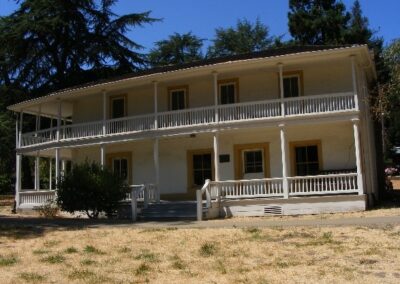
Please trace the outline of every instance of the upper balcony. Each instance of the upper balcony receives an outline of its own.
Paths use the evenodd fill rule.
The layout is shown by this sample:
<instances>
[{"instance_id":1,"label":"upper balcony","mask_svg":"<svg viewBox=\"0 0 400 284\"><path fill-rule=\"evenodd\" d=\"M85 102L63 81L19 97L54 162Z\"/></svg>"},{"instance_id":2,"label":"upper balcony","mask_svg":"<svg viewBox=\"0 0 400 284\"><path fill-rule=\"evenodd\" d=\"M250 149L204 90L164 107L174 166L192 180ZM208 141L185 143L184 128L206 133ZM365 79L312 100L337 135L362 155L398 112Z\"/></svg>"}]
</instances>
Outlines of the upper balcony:
<instances>
[{"instance_id":1,"label":"upper balcony","mask_svg":"<svg viewBox=\"0 0 400 284\"><path fill-rule=\"evenodd\" d=\"M305 96L300 97L229 104L164 112L153 114L139 115L84 123L72 124L21 134L20 148L27 148L39 145L45 145L62 142L76 141L84 139L102 139L114 136L128 134L136 134L140 135L151 133L157 136L162 136L164 131L173 129L194 131L205 128L209 130L218 127L222 127L248 121L280 121L288 118L312 116L317 116L327 114L350 113L358 110L357 101L357 96L352 93L338 93L332 94Z\"/></svg>"}]
</instances>

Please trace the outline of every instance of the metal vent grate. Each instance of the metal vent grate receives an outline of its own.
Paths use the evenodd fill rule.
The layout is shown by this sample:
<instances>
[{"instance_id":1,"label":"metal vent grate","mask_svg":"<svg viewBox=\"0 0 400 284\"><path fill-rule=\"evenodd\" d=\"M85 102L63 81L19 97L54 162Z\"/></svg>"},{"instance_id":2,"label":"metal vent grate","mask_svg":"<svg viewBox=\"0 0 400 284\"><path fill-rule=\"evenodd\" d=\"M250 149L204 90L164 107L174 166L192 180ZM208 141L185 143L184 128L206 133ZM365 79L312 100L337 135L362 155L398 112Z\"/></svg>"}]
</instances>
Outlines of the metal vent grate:
<instances>
[{"instance_id":1,"label":"metal vent grate","mask_svg":"<svg viewBox=\"0 0 400 284\"><path fill-rule=\"evenodd\" d=\"M280 206L268 206L264 207L264 214L267 215L282 215L283 213L282 207Z\"/></svg>"}]
</instances>

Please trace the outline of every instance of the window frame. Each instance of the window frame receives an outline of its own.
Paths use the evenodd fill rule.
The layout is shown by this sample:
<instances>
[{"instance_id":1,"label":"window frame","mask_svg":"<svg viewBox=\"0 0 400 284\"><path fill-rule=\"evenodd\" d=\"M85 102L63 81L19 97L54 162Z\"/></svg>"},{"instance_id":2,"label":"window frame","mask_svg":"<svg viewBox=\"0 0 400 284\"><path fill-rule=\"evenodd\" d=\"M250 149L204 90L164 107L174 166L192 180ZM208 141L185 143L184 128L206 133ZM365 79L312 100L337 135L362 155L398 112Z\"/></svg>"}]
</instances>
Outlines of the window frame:
<instances>
[{"instance_id":1,"label":"window frame","mask_svg":"<svg viewBox=\"0 0 400 284\"><path fill-rule=\"evenodd\" d=\"M243 166L242 170L243 174L248 174L261 173L259 172L247 172L246 169L246 155L245 157L246 152L256 152L261 151L261 157L262 159L261 164L262 171L264 174L265 168L264 163L265 165L264 158L265 160L264 149L262 148L258 148L260 149L255 148L253 149L245 149L241 151L242 155L242 166ZM255 166L254 164L253 167Z\"/></svg>"},{"instance_id":2,"label":"window frame","mask_svg":"<svg viewBox=\"0 0 400 284\"><path fill-rule=\"evenodd\" d=\"M168 110L171 111L177 111L189 108L188 97L189 89L188 85L182 85L178 86L174 86L168 87L167 91L168 93ZM183 90L184 92L184 107L183 109L173 110L172 107L172 93L175 91L181 91Z\"/></svg>"},{"instance_id":3,"label":"window frame","mask_svg":"<svg viewBox=\"0 0 400 284\"><path fill-rule=\"evenodd\" d=\"M291 171L291 175L294 176L298 176L297 170L296 157L296 148L299 147L317 146L318 160L318 170L319 172L323 170L323 159L322 152L323 154L322 148L322 144L321 140L308 140L304 141L294 141L289 143L290 147L290 151Z\"/></svg>"},{"instance_id":4,"label":"window frame","mask_svg":"<svg viewBox=\"0 0 400 284\"><path fill-rule=\"evenodd\" d=\"M244 165L243 152L245 151L258 150L263 149L263 166L264 178L270 178L270 164L269 143L267 142L262 143L240 144L234 145L234 161L235 179L239 180L243 179L245 174L244 169Z\"/></svg>"},{"instance_id":5,"label":"window frame","mask_svg":"<svg viewBox=\"0 0 400 284\"><path fill-rule=\"evenodd\" d=\"M298 85L299 95L298 97L304 96L304 82L303 71L301 70L297 70L295 71L286 71L282 73L282 79L287 78L296 77L300 78L298 80ZM278 81L278 89L279 93L278 96L280 99L281 95L281 91L280 78L279 73L277 73ZM284 98L287 99L289 98Z\"/></svg>"},{"instance_id":6,"label":"window frame","mask_svg":"<svg viewBox=\"0 0 400 284\"><path fill-rule=\"evenodd\" d=\"M114 95L109 97L109 118L112 119L119 119L113 117L113 101L123 99L124 103L124 115L121 117L119 118L126 117L127 115L127 95L125 94L121 95Z\"/></svg>"},{"instance_id":7,"label":"window frame","mask_svg":"<svg viewBox=\"0 0 400 284\"><path fill-rule=\"evenodd\" d=\"M218 80L217 85L218 83L218 104L221 105L222 105L221 95L221 87L223 86L230 85L234 85L235 94L234 95L234 100L233 104L238 103L239 103L239 79L237 78L232 78L228 79Z\"/></svg>"},{"instance_id":8,"label":"window frame","mask_svg":"<svg viewBox=\"0 0 400 284\"><path fill-rule=\"evenodd\" d=\"M199 185L195 185L194 182L194 172L193 157L194 155L198 155L211 154L211 171L212 181L215 178L214 159L213 149L198 149L194 150L188 150L187 153L187 182L188 192L190 192L190 189L197 188L199 188Z\"/></svg>"},{"instance_id":9,"label":"window frame","mask_svg":"<svg viewBox=\"0 0 400 284\"><path fill-rule=\"evenodd\" d=\"M115 159L126 159L127 161L127 177L128 185L131 185L132 183L132 152L116 152L114 153L107 153L106 156L107 166L109 170L113 171L113 167L114 167L113 163Z\"/></svg>"}]
</instances>

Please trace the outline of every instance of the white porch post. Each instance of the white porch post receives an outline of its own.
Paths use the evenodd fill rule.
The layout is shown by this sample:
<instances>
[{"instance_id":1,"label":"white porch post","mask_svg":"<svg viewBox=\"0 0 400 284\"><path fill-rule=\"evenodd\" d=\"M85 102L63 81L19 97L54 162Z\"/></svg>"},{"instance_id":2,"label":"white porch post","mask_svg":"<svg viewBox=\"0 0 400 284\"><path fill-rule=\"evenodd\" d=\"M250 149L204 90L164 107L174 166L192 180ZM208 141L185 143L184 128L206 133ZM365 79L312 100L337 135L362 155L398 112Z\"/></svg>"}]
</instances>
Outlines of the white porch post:
<instances>
[{"instance_id":1,"label":"white porch post","mask_svg":"<svg viewBox=\"0 0 400 284\"><path fill-rule=\"evenodd\" d=\"M35 158L34 173L34 188L35 190L39 190L40 188L40 162L39 151L38 151Z\"/></svg>"},{"instance_id":2,"label":"white porch post","mask_svg":"<svg viewBox=\"0 0 400 284\"><path fill-rule=\"evenodd\" d=\"M19 142L18 144L20 148L22 145L22 136L23 120L23 114L24 114L22 110L21 109L19 124L19 139L18 137Z\"/></svg>"},{"instance_id":3,"label":"white porch post","mask_svg":"<svg viewBox=\"0 0 400 284\"><path fill-rule=\"evenodd\" d=\"M106 116L107 118L106 111L106 92L104 89L102 92L102 99L103 111L103 115L102 128L103 136L107 135L106 134Z\"/></svg>"},{"instance_id":4,"label":"white porch post","mask_svg":"<svg viewBox=\"0 0 400 284\"><path fill-rule=\"evenodd\" d=\"M352 84L354 97L355 107L358 111L359 107L358 97L357 82L356 59L355 55L351 55L350 57L351 61L352 77Z\"/></svg>"},{"instance_id":5,"label":"white porch post","mask_svg":"<svg viewBox=\"0 0 400 284\"><path fill-rule=\"evenodd\" d=\"M16 176L15 189L15 193L16 209L18 209L20 204L20 200L21 182L21 169L22 155L20 154L16 154Z\"/></svg>"},{"instance_id":6,"label":"white porch post","mask_svg":"<svg viewBox=\"0 0 400 284\"><path fill-rule=\"evenodd\" d=\"M55 184L57 190L58 188L58 183L60 176L60 150L61 149L57 148L55 150Z\"/></svg>"},{"instance_id":7,"label":"white porch post","mask_svg":"<svg viewBox=\"0 0 400 284\"><path fill-rule=\"evenodd\" d=\"M157 200L155 201L159 202L160 200L160 192L159 179L160 181L159 172L159 139L157 138L155 138L153 148L154 167L155 171L155 179L156 193L157 191L156 198Z\"/></svg>"},{"instance_id":8,"label":"white porch post","mask_svg":"<svg viewBox=\"0 0 400 284\"><path fill-rule=\"evenodd\" d=\"M158 129L158 83L157 81L153 81L153 86L154 106L154 128L157 129Z\"/></svg>"},{"instance_id":9,"label":"white porch post","mask_svg":"<svg viewBox=\"0 0 400 284\"><path fill-rule=\"evenodd\" d=\"M218 74L215 70L212 74L213 74L213 81L214 97L215 115L215 122L218 123L219 121L218 103L219 102L218 95Z\"/></svg>"},{"instance_id":10,"label":"white porch post","mask_svg":"<svg viewBox=\"0 0 400 284\"><path fill-rule=\"evenodd\" d=\"M52 174L52 168L53 160L50 156L49 161L49 190L52 190L52 177L53 179Z\"/></svg>"},{"instance_id":11,"label":"white porch post","mask_svg":"<svg viewBox=\"0 0 400 284\"><path fill-rule=\"evenodd\" d=\"M35 190L39 190L40 188L40 162L39 151L37 151L35 159L34 176L34 188ZM39 110L37 115L36 116L36 123L35 128L36 134L35 133L36 138L38 136L37 132L40 130L41 126L41 105L39 105Z\"/></svg>"},{"instance_id":12,"label":"white porch post","mask_svg":"<svg viewBox=\"0 0 400 284\"><path fill-rule=\"evenodd\" d=\"M62 107L61 101L59 101L58 103L58 107L57 124L57 128L56 137L57 141L60 141L60 133L61 123Z\"/></svg>"},{"instance_id":13,"label":"white porch post","mask_svg":"<svg viewBox=\"0 0 400 284\"><path fill-rule=\"evenodd\" d=\"M287 162L287 149L285 125L284 124L280 124L279 126L280 130L281 154L282 164L282 172L283 186L283 190L284 198L288 199L289 195L289 189L287 175L288 175Z\"/></svg>"},{"instance_id":14,"label":"white porch post","mask_svg":"<svg viewBox=\"0 0 400 284\"><path fill-rule=\"evenodd\" d=\"M105 145L103 144L101 144L100 149L100 163L102 168L104 168L105 164Z\"/></svg>"},{"instance_id":15,"label":"white porch post","mask_svg":"<svg viewBox=\"0 0 400 284\"><path fill-rule=\"evenodd\" d=\"M361 195L364 193L363 184L363 180L361 162L361 148L359 134L359 119L352 119L353 125L354 138L355 148L356 164L357 168L357 176L358 194Z\"/></svg>"},{"instance_id":16,"label":"white porch post","mask_svg":"<svg viewBox=\"0 0 400 284\"><path fill-rule=\"evenodd\" d=\"M61 176L64 176L65 175L66 167L66 161L65 159L61 159Z\"/></svg>"},{"instance_id":17,"label":"white porch post","mask_svg":"<svg viewBox=\"0 0 400 284\"><path fill-rule=\"evenodd\" d=\"M214 159L215 177L215 181L220 181L220 177L219 162L219 134L218 132L214 132L213 141Z\"/></svg>"},{"instance_id":18,"label":"white porch post","mask_svg":"<svg viewBox=\"0 0 400 284\"><path fill-rule=\"evenodd\" d=\"M281 116L285 116L285 112L284 97L284 92L283 75L283 64L281 63L278 64L279 72L279 82L280 90L281 108Z\"/></svg>"}]
</instances>

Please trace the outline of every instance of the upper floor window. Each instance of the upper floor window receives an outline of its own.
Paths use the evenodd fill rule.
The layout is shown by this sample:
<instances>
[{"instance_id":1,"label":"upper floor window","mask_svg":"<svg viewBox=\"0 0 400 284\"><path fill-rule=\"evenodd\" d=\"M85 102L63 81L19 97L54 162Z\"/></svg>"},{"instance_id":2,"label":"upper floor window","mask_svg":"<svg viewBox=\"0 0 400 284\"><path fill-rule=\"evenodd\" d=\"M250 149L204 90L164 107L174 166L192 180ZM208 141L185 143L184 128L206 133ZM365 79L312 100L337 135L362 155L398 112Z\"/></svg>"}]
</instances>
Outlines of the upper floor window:
<instances>
[{"instance_id":1,"label":"upper floor window","mask_svg":"<svg viewBox=\"0 0 400 284\"><path fill-rule=\"evenodd\" d=\"M284 96L285 98L298 97L302 95L301 93L302 87L302 74L303 73L295 71L297 72L287 72L283 74L283 82Z\"/></svg>"},{"instance_id":2,"label":"upper floor window","mask_svg":"<svg viewBox=\"0 0 400 284\"><path fill-rule=\"evenodd\" d=\"M110 107L111 105L110 111L111 117L112 119L116 118L120 118L126 116L126 96L122 95L124 96L119 96L111 97L110 100Z\"/></svg>"},{"instance_id":3,"label":"upper floor window","mask_svg":"<svg viewBox=\"0 0 400 284\"><path fill-rule=\"evenodd\" d=\"M218 85L219 87L219 98L220 104L230 104L235 103L237 102L238 92L238 80L236 79L231 79L229 80L223 80L219 81Z\"/></svg>"},{"instance_id":4,"label":"upper floor window","mask_svg":"<svg viewBox=\"0 0 400 284\"><path fill-rule=\"evenodd\" d=\"M170 108L170 110L178 110L185 109L187 106L187 94L188 90L187 86L182 86L184 87L179 87L169 88Z\"/></svg>"}]
</instances>

